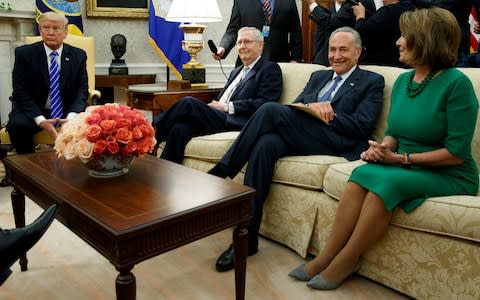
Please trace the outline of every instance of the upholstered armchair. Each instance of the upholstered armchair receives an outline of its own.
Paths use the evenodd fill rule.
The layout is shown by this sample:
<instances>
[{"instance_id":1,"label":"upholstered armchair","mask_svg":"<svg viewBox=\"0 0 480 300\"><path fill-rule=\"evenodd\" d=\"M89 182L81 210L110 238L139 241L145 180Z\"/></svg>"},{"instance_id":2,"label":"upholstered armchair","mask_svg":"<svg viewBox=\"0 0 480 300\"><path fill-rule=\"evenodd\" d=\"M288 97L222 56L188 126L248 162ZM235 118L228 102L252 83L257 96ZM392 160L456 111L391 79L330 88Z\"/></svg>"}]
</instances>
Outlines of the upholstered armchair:
<instances>
[{"instance_id":1,"label":"upholstered armchair","mask_svg":"<svg viewBox=\"0 0 480 300\"><path fill-rule=\"evenodd\" d=\"M84 37L73 35L67 35L67 36L64 42L70 45L83 49L87 54L87 60L86 64L88 77L88 90L89 94L88 101L88 105L96 104L101 95L99 91L95 90L95 62L94 39L93 37ZM8 133L4 127L0 131L0 161L6 156L8 152L13 150ZM53 145L54 141L48 133L44 131L41 131L34 136L34 143L38 145L44 144L47 145ZM41 40L41 36L27 36L25 39L25 44L30 44Z\"/></svg>"}]
</instances>

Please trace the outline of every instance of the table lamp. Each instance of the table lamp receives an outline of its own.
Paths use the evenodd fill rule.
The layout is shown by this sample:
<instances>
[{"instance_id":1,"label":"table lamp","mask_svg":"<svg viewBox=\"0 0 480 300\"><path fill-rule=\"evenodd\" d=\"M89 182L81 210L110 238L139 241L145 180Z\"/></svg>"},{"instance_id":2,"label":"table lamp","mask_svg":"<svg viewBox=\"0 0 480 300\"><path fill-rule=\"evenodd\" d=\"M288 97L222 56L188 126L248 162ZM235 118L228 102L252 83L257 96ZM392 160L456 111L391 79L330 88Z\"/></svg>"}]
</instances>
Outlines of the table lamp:
<instances>
[{"instance_id":1,"label":"table lamp","mask_svg":"<svg viewBox=\"0 0 480 300\"><path fill-rule=\"evenodd\" d=\"M179 27L184 31L184 39L182 42L182 46L185 51L189 53L190 57L190 61L183 65L183 79L190 81L193 87L206 87L205 80L205 66L197 61L197 53L201 51L204 47L203 32L207 26L200 23L205 23L223 21L216 0L173 0L165 20L169 21L182 23Z\"/></svg>"}]
</instances>

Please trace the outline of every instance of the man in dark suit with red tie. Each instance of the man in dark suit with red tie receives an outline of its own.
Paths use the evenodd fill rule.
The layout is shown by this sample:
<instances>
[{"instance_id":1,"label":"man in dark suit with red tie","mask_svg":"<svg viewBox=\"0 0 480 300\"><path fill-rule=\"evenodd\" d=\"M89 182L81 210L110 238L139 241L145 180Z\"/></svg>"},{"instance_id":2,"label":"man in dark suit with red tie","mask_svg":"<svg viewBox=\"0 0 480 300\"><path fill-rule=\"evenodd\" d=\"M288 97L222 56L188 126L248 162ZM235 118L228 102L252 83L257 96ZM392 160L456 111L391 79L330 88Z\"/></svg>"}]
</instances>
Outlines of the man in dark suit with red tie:
<instances>
[{"instance_id":1,"label":"man in dark suit with red tie","mask_svg":"<svg viewBox=\"0 0 480 300\"><path fill-rule=\"evenodd\" d=\"M153 122L156 129L156 138L158 143L167 141L160 157L180 164L183 160L185 147L192 137L225 131L241 129L248 120L262 104L279 100L282 88L282 77L280 68L277 64L261 58L263 46L263 37L260 31L252 27L244 27L239 30L236 44L240 58L243 64L232 71L228 80L218 99L206 104L192 97L185 97L176 103L166 111L155 117Z\"/></svg>"},{"instance_id":2,"label":"man in dark suit with red tie","mask_svg":"<svg viewBox=\"0 0 480 300\"><path fill-rule=\"evenodd\" d=\"M360 34L349 27L342 27L332 33L329 42L329 60L333 70L314 71L303 91L291 105L282 105L278 103L267 103L260 108L244 127L231 147L217 165L212 168L208 173L224 178L234 178L248 161L244 184L256 188L256 194L252 201L252 217L247 225L248 233L248 255L254 255L258 250L258 234L263 212L263 204L268 195L273 176L276 161L281 157L293 155L322 155L342 156L349 160L360 159L360 153L368 148L368 143L382 109L383 99L384 80L381 75L361 69L357 66L362 49ZM217 271L226 271L234 268L232 245L217 259L216 266ZM303 111L309 109L309 114Z\"/></svg>"},{"instance_id":3,"label":"man in dark suit with red tie","mask_svg":"<svg viewBox=\"0 0 480 300\"><path fill-rule=\"evenodd\" d=\"M17 153L28 153L36 151L33 141L33 135L44 128L54 139L58 135L55 127L60 125L84 110L86 106L88 94L88 83L86 67L86 52L80 49L63 43L67 33L68 20L65 15L57 12L46 12L40 16L38 28L43 41L19 47L15 49L15 61L13 71L13 109L9 116L7 127L11 141Z\"/></svg>"},{"instance_id":4,"label":"man in dark suit with red tie","mask_svg":"<svg viewBox=\"0 0 480 300\"><path fill-rule=\"evenodd\" d=\"M261 31L264 37L264 46L262 56L265 59L276 62L302 62L302 42L300 21L295 0L234 0L230 20L225 33L222 37L214 57L216 59L222 59L226 57L234 46L237 38L237 32L240 27L251 26L256 28ZM240 62L237 58L237 66Z\"/></svg>"}]
</instances>

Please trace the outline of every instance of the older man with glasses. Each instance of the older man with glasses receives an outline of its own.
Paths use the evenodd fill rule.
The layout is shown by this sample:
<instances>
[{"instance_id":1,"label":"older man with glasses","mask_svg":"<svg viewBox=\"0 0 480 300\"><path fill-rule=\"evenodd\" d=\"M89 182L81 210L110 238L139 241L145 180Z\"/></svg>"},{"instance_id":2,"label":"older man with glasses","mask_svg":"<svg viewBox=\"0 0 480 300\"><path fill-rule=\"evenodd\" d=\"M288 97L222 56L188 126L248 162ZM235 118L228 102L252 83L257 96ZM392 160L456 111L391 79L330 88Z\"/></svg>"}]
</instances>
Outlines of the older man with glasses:
<instances>
[{"instance_id":1,"label":"older man with glasses","mask_svg":"<svg viewBox=\"0 0 480 300\"><path fill-rule=\"evenodd\" d=\"M217 98L206 104L189 96L178 101L166 111L156 116L153 123L156 129L156 138L158 143L165 141L165 146L160 157L180 164L183 160L185 147L192 137L232 130L240 130L248 120L261 105L267 102L278 101L282 87L282 77L280 68L277 63L270 62L261 57L264 41L260 31L252 27L244 27L239 30L236 44L242 65L233 70L224 88Z\"/></svg>"}]
</instances>

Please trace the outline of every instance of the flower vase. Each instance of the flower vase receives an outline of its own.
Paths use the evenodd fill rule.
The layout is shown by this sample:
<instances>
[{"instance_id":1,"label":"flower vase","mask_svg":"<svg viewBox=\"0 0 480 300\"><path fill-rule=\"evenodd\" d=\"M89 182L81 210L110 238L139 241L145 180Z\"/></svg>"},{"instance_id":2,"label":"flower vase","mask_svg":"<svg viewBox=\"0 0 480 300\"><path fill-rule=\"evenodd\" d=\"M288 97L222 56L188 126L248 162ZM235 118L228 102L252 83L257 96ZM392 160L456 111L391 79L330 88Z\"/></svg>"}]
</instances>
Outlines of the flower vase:
<instances>
[{"instance_id":1,"label":"flower vase","mask_svg":"<svg viewBox=\"0 0 480 300\"><path fill-rule=\"evenodd\" d=\"M88 172L91 177L102 178L110 178L120 176L126 174L128 171L128 167L135 161L135 156L123 157L119 155L114 156L104 155L95 155L87 161L84 161L84 165L90 170Z\"/></svg>"}]
</instances>

